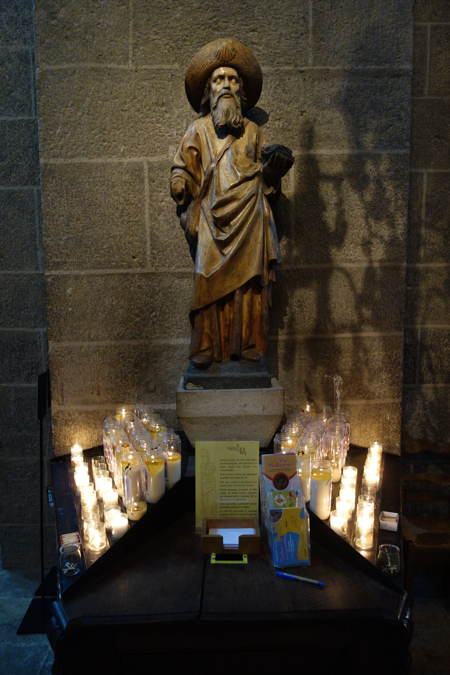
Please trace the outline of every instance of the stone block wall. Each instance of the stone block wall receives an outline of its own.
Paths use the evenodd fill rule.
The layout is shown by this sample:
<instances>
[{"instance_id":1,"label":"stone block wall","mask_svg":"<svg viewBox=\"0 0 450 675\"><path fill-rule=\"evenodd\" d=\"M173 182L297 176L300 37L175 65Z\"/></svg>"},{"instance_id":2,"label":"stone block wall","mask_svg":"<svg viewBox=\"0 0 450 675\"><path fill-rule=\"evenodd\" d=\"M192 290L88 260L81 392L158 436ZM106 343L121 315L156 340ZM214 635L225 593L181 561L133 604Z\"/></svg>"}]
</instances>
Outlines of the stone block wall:
<instances>
[{"instance_id":1,"label":"stone block wall","mask_svg":"<svg viewBox=\"0 0 450 675\"><path fill-rule=\"evenodd\" d=\"M407 304L405 327L404 431L405 444L418 438L436 442L450 443L450 199L450 5L443 0L416 0L414 22L414 70L412 108L412 137L410 210L407 255Z\"/></svg>"},{"instance_id":2,"label":"stone block wall","mask_svg":"<svg viewBox=\"0 0 450 675\"><path fill-rule=\"evenodd\" d=\"M404 281L409 163L412 20L411 0L343 0L338 3L329 0L187 1L136 0L99 3L92 0L40 0L38 7L39 112L49 331L54 413L54 450L65 453L76 439L86 447L100 441L100 419L116 405L143 397L175 423L175 386L186 364L189 336L187 315L191 286L191 261L168 194L168 169L178 142L194 115L184 97L184 67L198 46L221 35L233 35L255 50L264 71L264 89L258 106L267 114L267 141L284 143L293 149L297 162L286 180L277 215L284 257L275 293L269 358L272 369L286 389L288 412L313 397L320 405L325 395L324 374L340 373L345 381L345 406L352 414L354 442L364 444L376 437L394 451L399 449L402 384Z\"/></svg>"},{"instance_id":3,"label":"stone block wall","mask_svg":"<svg viewBox=\"0 0 450 675\"><path fill-rule=\"evenodd\" d=\"M37 376L47 367L47 345L43 265L40 219L40 185L38 151L38 128L35 91L34 33L34 7L31 1L17 2L10 0L0 0L0 276L1 292L0 315L0 530L1 564L6 567L39 567L39 429L37 417ZM45 513L49 554L55 551L53 529ZM50 554L45 563L49 564L53 558Z\"/></svg>"}]
</instances>

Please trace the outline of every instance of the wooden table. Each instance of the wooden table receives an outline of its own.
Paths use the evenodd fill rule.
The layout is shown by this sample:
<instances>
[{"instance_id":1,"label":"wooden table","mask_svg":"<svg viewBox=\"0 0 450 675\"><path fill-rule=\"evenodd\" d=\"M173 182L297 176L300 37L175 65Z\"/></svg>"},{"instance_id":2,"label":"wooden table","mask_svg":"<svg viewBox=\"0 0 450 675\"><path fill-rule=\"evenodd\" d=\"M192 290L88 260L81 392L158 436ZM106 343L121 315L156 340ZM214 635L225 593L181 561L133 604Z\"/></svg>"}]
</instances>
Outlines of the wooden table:
<instances>
[{"instance_id":1,"label":"wooden table","mask_svg":"<svg viewBox=\"0 0 450 675\"><path fill-rule=\"evenodd\" d=\"M55 649L55 673L146 673L190 667L197 673L224 673L239 668L241 672L269 673L308 669L310 674L330 672L330 668L341 665L347 673L405 673L407 668L410 631L408 602L399 578L394 582L352 548L312 514L311 519L312 567L293 569L296 573L326 581L325 589L276 577L268 555L251 558L248 566L211 565L201 552L199 538L194 531L194 478L183 478L152 511L74 584L63 591L62 598L54 604L52 624L48 635ZM398 504L397 458L387 458L385 473L386 496L382 496L382 508L393 511ZM56 461L53 471L56 477L64 471ZM57 513L60 524L65 515L61 507Z\"/></svg>"}]
</instances>

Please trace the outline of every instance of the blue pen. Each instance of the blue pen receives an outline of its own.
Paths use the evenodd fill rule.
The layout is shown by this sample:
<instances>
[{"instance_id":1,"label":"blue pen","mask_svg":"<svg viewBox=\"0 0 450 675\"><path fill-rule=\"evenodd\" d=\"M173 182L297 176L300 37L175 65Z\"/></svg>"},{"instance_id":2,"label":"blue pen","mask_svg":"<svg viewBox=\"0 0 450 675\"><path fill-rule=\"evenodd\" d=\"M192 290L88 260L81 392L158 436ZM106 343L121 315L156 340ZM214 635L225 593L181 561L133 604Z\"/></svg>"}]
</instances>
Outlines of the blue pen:
<instances>
[{"instance_id":1,"label":"blue pen","mask_svg":"<svg viewBox=\"0 0 450 675\"><path fill-rule=\"evenodd\" d=\"M324 582L296 575L280 571L276 571L275 574L281 577L300 581L305 582L316 585L321 587L325 587L327 585Z\"/></svg>"}]
</instances>

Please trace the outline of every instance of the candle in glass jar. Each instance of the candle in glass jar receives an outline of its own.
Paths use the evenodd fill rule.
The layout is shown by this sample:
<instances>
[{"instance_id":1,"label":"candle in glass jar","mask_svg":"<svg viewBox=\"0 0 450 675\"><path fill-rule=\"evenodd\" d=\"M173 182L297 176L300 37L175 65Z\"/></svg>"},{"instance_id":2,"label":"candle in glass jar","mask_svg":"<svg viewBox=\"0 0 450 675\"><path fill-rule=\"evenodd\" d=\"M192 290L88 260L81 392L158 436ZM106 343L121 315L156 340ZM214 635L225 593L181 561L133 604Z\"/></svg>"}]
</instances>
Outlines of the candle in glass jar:
<instances>
[{"instance_id":1,"label":"candle in glass jar","mask_svg":"<svg viewBox=\"0 0 450 675\"><path fill-rule=\"evenodd\" d=\"M107 490L103 491L102 496L103 503L105 509L110 509L118 506L118 494L116 490L112 489Z\"/></svg>"},{"instance_id":2,"label":"candle in glass jar","mask_svg":"<svg viewBox=\"0 0 450 675\"><path fill-rule=\"evenodd\" d=\"M310 489L311 493L310 498L310 508L321 520L325 520L330 517L331 503L331 492L332 488L331 475L331 469L330 462L326 460L317 460L312 463Z\"/></svg>"},{"instance_id":3,"label":"candle in glass jar","mask_svg":"<svg viewBox=\"0 0 450 675\"><path fill-rule=\"evenodd\" d=\"M103 550L107 545L107 541L105 531L99 527L92 527L92 526L88 528L88 547L94 552L98 552Z\"/></svg>"},{"instance_id":4,"label":"candle in glass jar","mask_svg":"<svg viewBox=\"0 0 450 675\"><path fill-rule=\"evenodd\" d=\"M352 511L353 511L355 505L355 501L356 495L355 488L347 486L344 486L340 488L339 497L343 500L349 503Z\"/></svg>"},{"instance_id":5,"label":"candle in glass jar","mask_svg":"<svg viewBox=\"0 0 450 675\"><path fill-rule=\"evenodd\" d=\"M335 532L341 536L345 536L347 528L348 519L346 515L335 510L330 512L330 526Z\"/></svg>"},{"instance_id":6,"label":"candle in glass jar","mask_svg":"<svg viewBox=\"0 0 450 675\"><path fill-rule=\"evenodd\" d=\"M144 456L144 461L147 472L147 484L146 497L148 502L155 503L165 494L165 461L159 456L153 454Z\"/></svg>"},{"instance_id":7,"label":"candle in glass jar","mask_svg":"<svg viewBox=\"0 0 450 675\"><path fill-rule=\"evenodd\" d=\"M301 454L300 451L297 455L297 471L299 478L301 482L304 501L306 502L310 501L311 468L311 459L310 455L306 454Z\"/></svg>"},{"instance_id":8,"label":"candle in glass jar","mask_svg":"<svg viewBox=\"0 0 450 675\"><path fill-rule=\"evenodd\" d=\"M128 522L128 518L123 514L120 513L114 517L111 522L111 535L113 542L117 541L120 538L125 534L129 527Z\"/></svg>"},{"instance_id":9,"label":"candle in glass jar","mask_svg":"<svg viewBox=\"0 0 450 675\"><path fill-rule=\"evenodd\" d=\"M74 444L71 448L71 457L72 461L78 461L83 458L83 451L80 445L78 444Z\"/></svg>"},{"instance_id":10,"label":"candle in glass jar","mask_svg":"<svg viewBox=\"0 0 450 675\"><path fill-rule=\"evenodd\" d=\"M358 470L357 467L348 465L344 466L342 474L342 483L347 485L356 486Z\"/></svg>"},{"instance_id":11,"label":"candle in glass jar","mask_svg":"<svg viewBox=\"0 0 450 675\"><path fill-rule=\"evenodd\" d=\"M105 509L104 514L105 522L105 526L107 529L111 529L113 520L118 516L122 514L121 510L117 507L112 507L114 508L109 508ZM127 520L128 522L128 517Z\"/></svg>"},{"instance_id":12,"label":"candle in glass jar","mask_svg":"<svg viewBox=\"0 0 450 675\"><path fill-rule=\"evenodd\" d=\"M180 480L181 476L181 454L172 450L168 450L165 454L166 462L166 467L167 479L168 487L171 488Z\"/></svg>"},{"instance_id":13,"label":"candle in glass jar","mask_svg":"<svg viewBox=\"0 0 450 675\"><path fill-rule=\"evenodd\" d=\"M382 453L382 445L376 441L370 445L368 455L369 456L381 457Z\"/></svg>"}]
</instances>

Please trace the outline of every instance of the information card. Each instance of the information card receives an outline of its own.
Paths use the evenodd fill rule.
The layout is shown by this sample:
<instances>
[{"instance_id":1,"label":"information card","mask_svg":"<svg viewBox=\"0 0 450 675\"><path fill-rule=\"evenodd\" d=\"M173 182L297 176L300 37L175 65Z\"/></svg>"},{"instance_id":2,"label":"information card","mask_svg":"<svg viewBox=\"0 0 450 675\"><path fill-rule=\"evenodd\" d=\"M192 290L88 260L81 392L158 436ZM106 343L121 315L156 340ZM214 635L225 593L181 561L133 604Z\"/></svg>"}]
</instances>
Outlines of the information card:
<instances>
[{"instance_id":1,"label":"information card","mask_svg":"<svg viewBox=\"0 0 450 675\"><path fill-rule=\"evenodd\" d=\"M259 476L259 441L232 442L222 441L196 441L195 446L196 521L196 528L201 528L203 518L233 518L237 517L258 518Z\"/></svg>"}]
</instances>

